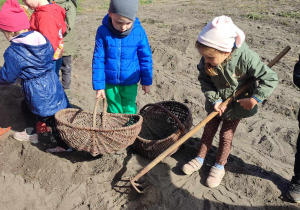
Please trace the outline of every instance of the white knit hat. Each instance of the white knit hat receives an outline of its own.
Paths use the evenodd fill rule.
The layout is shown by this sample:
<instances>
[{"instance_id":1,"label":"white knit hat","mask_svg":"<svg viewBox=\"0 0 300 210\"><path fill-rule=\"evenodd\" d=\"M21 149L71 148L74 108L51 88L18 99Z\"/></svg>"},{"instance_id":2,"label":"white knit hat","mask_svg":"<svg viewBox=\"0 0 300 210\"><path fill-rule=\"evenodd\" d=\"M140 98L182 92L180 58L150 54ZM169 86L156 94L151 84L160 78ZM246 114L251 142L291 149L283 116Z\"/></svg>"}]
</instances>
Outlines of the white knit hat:
<instances>
[{"instance_id":1,"label":"white knit hat","mask_svg":"<svg viewBox=\"0 0 300 210\"><path fill-rule=\"evenodd\" d=\"M200 33L197 40L204 45L217 49L224 52L231 52L235 42L237 48L241 47L241 46L245 39L245 35L243 31L236 26L232 21L230 17L224 16L220 16L215 18L210 22L206 25Z\"/></svg>"}]
</instances>

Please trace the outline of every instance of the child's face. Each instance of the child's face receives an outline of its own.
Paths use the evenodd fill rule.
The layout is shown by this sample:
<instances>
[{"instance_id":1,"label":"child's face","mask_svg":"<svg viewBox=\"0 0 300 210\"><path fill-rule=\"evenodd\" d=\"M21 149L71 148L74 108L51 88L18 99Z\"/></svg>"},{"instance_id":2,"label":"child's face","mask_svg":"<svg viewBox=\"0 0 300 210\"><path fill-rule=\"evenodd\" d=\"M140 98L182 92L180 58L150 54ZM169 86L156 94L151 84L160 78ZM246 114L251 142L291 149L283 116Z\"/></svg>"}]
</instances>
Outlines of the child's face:
<instances>
[{"instance_id":1,"label":"child's face","mask_svg":"<svg viewBox=\"0 0 300 210\"><path fill-rule=\"evenodd\" d=\"M198 50L199 54L204 57L205 61L205 63L210 65L213 66L217 66L223 63L223 62L230 54L230 52L220 52L212 54L208 54L201 48L199 49Z\"/></svg>"},{"instance_id":2,"label":"child's face","mask_svg":"<svg viewBox=\"0 0 300 210\"><path fill-rule=\"evenodd\" d=\"M37 0L23 0L23 3L27 5L31 10L35 10L39 5L39 1Z\"/></svg>"},{"instance_id":3,"label":"child's face","mask_svg":"<svg viewBox=\"0 0 300 210\"><path fill-rule=\"evenodd\" d=\"M133 22L131 19L124 17L114 13L109 13L109 15L112 20L113 27L117 30L122 33L128 30L132 26Z\"/></svg>"}]
</instances>

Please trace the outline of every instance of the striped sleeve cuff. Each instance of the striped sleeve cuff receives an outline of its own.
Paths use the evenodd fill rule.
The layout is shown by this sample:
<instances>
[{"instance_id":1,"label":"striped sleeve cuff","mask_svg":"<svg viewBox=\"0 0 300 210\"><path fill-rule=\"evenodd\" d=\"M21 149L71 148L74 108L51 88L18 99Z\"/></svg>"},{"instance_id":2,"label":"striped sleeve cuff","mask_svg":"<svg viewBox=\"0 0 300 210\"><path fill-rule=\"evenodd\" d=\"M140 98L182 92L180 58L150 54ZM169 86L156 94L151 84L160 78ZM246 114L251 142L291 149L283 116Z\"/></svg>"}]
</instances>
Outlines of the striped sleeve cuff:
<instances>
[{"instance_id":1,"label":"striped sleeve cuff","mask_svg":"<svg viewBox=\"0 0 300 210\"><path fill-rule=\"evenodd\" d=\"M213 103L214 106L217 102L224 101L221 99Z\"/></svg>"},{"instance_id":2,"label":"striped sleeve cuff","mask_svg":"<svg viewBox=\"0 0 300 210\"><path fill-rule=\"evenodd\" d=\"M255 96L251 96L260 103L262 102L257 98Z\"/></svg>"}]
</instances>

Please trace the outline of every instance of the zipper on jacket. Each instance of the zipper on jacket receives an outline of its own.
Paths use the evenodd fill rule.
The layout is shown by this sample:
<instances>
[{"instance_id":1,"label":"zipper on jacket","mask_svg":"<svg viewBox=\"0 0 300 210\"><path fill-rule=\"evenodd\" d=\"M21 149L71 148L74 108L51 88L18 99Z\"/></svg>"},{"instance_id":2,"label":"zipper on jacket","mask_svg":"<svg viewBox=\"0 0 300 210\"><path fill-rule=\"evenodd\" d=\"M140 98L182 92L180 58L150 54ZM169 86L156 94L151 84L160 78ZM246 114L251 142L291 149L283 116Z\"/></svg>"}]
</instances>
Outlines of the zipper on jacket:
<instances>
[{"instance_id":1,"label":"zipper on jacket","mask_svg":"<svg viewBox=\"0 0 300 210\"><path fill-rule=\"evenodd\" d=\"M119 53L118 65L117 80L117 86L120 82L120 78L121 70L121 39L119 39L118 53Z\"/></svg>"}]
</instances>

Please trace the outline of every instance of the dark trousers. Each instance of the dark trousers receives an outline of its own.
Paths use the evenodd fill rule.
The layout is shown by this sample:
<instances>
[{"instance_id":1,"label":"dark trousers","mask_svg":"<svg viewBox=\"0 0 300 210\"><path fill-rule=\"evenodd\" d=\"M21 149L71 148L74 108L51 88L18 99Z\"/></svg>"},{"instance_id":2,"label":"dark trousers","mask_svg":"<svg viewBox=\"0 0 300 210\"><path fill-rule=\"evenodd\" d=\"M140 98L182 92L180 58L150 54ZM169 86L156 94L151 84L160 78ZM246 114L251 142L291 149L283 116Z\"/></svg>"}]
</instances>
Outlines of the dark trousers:
<instances>
[{"instance_id":1,"label":"dark trousers","mask_svg":"<svg viewBox=\"0 0 300 210\"><path fill-rule=\"evenodd\" d=\"M294 170L294 176L292 177L292 181L290 181L294 184L300 184L300 133L299 131L297 142L297 149L295 157ZM298 116L299 130L300 128L300 108L299 111Z\"/></svg>"},{"instance_id":2,"label":"dark trousers","mask_svg":"<svg viewBox=\"0 0 300 210\"><path fill-rule=\"evenodd\" d=\"M63 56L62 59L61 71L62 75L62 85L64 89L68 89L70 88L71 80L71 56Z\"/></svg>"},{"instance_id":3,"label":"dark trousers","mask_svg":"<svg viewBox=\"0 0 300 210\"><path fill-rule=\"evenodd\" d=\"M203 134L202 135L199 149L198 154L198 156L204 159L205 158L207 153L211 146L215 135L221 122L222 121L223 121L222 126L220 132L219 146L218 151L216 158L216 163L220 165L225 165L227 162L227 160L231 150L232 142L236 129L240 121L240 119L230 120L222 120L220 117L216 116L205 125Z\"/></svg>"},{"instance_id":4,"label":"dark trousers","mask_svg":"<svg viewBox=\"0 0 300 210\"><path fill-rule=\"evenodd\" d=\"M67 70L66 71L64 66L67 65L64 63L64 59L65 57L66 63L69 59L70 64L69 62L69 66L68 68L72 68L71 67L71 56L63 56L63 57L59 59L54 61L54 66L53 70L54 70L58 77L59 79L59 71L61 68L62 72L62 85L64 89L68 89L70 85L71 81L71 69L69 70L69 73L67 73L68 76L66 76L66 74ZM72 105L70 103L68 98L66 94L64 92L67 102L67 108L72 108ZM65 88L65 87L67 83L65 82L64 81L64 77L66 81L67 80L66 77L69 77L68 81L68 88ZM66 58L67 57L69 58Z\"/></svg>"},{"instance_id":5,"label":"dark trousers","mask_svg":"<svg viewBox=\"0 0 300 210\"><path fill-rule=\"evenodd\" d=\"M36 133L36 123L39 121L43 122L48 126L50 126L52 130L52 134L56 141L57 141L58 145L59 146L65 149L69 149L69 147L62 139L56 127L56 123L55 120L54 115L47 117L43 117L36 115L29 110L28 106L25 101L24 99L21 103L21 108L24 115L25 119L31 119L29 125L32 125L32 127L26 129L27 134L31 135L35 133ZM30 121L25 120L28 122Z\"/></svg>"}]
</instances>

